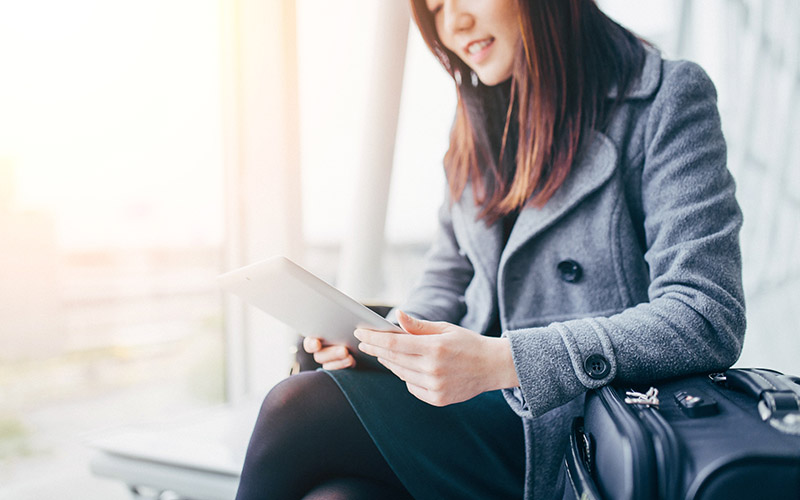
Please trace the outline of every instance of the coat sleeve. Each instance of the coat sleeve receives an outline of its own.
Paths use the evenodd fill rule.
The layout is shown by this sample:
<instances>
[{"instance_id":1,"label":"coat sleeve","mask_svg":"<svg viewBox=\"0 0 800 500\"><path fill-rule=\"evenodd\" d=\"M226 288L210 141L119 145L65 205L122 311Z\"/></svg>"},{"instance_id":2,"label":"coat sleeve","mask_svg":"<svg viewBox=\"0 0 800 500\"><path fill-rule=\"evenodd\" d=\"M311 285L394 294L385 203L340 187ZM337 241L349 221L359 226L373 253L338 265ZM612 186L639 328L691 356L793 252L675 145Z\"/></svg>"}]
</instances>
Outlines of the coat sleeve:
<instances>
[{"instance_id":1,"label":"coat sleeve","mask_svg":"<svg viewBox=\"0 0 800 500\"><path fill-rule=\"evenodd\" d=\"M645 154L642 176L641 199L647 250L644 255L650 274L648 301L609 317L586 318L551 324L546 327L505 332L510 340L515 367L521 384L520 388L504 391L510 406L522 416L535 417L567 402L588 389L600 387L614 380L644 382L688 373L724 370L735 362L741 351L745 327L745 316L739 238L742 216L735 195L734 181L726 165L726 147L721 128L714 86L703 70L693 63L683 62L664 75L662 87L654 99L645 130Z\"/></svg>"},{"instance_id":2,"label":"coat sleeve","mask_svg":"<svg viewBox=\"0 0 800 500\"><path fill-rule=\"evenodd\" d=\"M431 248L425 258L425 264L421 278L409 295L409 299L399 307L405 312L415 317L432 321L445 321L457 324L466 312L464 293L474 274L473 266L459 246L453 228L451 214L451 204L447 195L439 210L437 235ZM387 317L392 321L396 321L393 310Z\"/></svg>"}]
</instances>

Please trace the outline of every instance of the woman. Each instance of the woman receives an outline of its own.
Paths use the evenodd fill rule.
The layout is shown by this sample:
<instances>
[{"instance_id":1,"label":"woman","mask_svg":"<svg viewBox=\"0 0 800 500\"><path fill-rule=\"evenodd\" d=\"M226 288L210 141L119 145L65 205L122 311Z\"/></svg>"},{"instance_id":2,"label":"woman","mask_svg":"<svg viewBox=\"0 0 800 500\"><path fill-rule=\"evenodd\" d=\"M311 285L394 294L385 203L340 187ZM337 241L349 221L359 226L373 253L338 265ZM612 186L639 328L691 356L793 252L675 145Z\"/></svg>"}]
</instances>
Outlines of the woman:
<instances>
[{"instance_id":1,"label":"woman","mask_svg":"<svg viewBox=\"0 0 800 500\"><path fill-rule=\"evenodd\" d=\"M412 0L414 16L427 43L455 80L459 103L445 164L449 190L440 212L440 228L419 285L394 318L411 336L356 330L363 351L379 358L389 372L355 369L352 355L343 347L323 347L318 339L306 339L305 347L326 370L289 377L267 396L250 443L238 498L555 498L564 489L560 467L572 418L581 415L585 391L616 381L647 381L689 373L726 369L740 354L745 324L738 239L741 219L720 126L714 87L702 70L692 63L664 61L657 52L605 16L591 0Z\"/></svg>"}]
</instances>

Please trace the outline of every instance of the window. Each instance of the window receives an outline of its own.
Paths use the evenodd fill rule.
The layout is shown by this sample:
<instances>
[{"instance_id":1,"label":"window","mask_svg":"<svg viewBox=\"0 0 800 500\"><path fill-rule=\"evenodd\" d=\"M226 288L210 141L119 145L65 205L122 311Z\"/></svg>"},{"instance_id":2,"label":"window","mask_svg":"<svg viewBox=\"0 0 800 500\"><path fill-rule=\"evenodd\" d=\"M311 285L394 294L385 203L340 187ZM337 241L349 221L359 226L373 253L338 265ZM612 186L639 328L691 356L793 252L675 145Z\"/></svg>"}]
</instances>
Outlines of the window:
<instances>
[{"instance_id":1,"label":"window","mask_svg":"<svg viewBox=\"0 0 800 500\"><path fill-rule=\"evenodd\" d=\"M5 4L0 11L0 64L4 69L0 89L0 319L0 493L23 499L61 496L55 492L97 490L99 499L126 492L121 485L88 480L86 433L131 422L142 422L224 401L224 353L220 296L213 279L221 267L223 224L219 2L207 0L159 1L35 0Z\"/></svg>"}]
</instances>

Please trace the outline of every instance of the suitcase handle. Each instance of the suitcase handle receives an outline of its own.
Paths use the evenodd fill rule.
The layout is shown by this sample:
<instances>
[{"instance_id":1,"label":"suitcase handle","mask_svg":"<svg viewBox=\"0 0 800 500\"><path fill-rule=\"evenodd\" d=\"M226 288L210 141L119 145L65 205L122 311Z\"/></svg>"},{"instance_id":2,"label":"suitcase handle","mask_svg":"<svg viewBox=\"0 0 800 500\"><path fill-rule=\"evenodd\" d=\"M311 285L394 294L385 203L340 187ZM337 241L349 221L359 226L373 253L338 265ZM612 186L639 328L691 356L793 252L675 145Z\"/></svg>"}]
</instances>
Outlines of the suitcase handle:
<instances>
[{"instance_id":1,"label":"suitcase handle","mask_svg":"<svg viewBox=\"0 0 800 500\"><path fill-rule=\"evenodd\" d=\"M565 488L571 488L575 498L582 500L601 500L602 498L595 484L591 474L593 447L591 437L584 432L583 423L583 418L579 417L573 420L572 429L570 435L568 448L565 459L568 480ZM572 498L566 494L563 498Z\"/></svg>"},{"instance_id":2,"label":"suitcase handle","mask_svg":"<svg viewBox=\"0 0 800 500\"><path fill-rule=\"evenodd\" d=\"M742 391L758 400L758 410L762 419L769 422L772 426L785 433L800 435L800 378L787 376L776 371L765 369L730 369L725 374L725 380L730 387Z\"/></svg>"}]
</instances>

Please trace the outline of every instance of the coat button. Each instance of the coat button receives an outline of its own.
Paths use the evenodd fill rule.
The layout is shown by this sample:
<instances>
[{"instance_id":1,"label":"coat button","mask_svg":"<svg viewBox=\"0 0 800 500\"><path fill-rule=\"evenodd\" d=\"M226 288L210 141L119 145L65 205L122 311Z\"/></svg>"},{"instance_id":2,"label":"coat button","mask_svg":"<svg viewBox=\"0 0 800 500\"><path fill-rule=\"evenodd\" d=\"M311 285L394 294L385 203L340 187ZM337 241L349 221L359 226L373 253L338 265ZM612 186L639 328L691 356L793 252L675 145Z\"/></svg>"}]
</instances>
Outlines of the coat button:
<instances>
[{"instance_id":1,"label":"coat button","mask_svg":"<svg viewBox=\"0 0 800 500\"><path fill-rule=\"evenodd\" d=\"M574 260L569 259L563 261L558 264L557 268L560 273L562 280L571 283L578 282L582 276L582 267Z\"/></svg>"},{"instance_id":2,"label":"coat button","mask_svg":"<svg viewBox=\"0 0 800 500\"><path fill-rule=\"evenodd\" d=\"M603 355L597 354L593 354L585 359L584 366L585 371L592 379L601 379L607 376L610 371L610 365L607 359Z\"/></svg>"}]
</instances>

